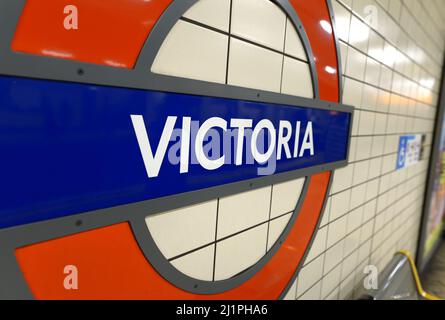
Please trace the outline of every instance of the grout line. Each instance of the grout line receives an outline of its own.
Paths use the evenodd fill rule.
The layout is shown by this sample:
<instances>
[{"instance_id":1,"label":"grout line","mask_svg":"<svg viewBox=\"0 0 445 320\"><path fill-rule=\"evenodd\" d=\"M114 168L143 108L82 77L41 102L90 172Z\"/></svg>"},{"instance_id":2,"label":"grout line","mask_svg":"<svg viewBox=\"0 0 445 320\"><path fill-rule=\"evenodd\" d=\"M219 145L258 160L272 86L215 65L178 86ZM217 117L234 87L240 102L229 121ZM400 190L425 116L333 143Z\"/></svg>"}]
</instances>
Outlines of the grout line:
<instances>
[{"instance_id":1,"label":"grout line","mask_svg":"<svg viewBox=\"0 0 445 320\"><path fill-rule=\"evenodd\" d=\"M437 109L437 106L434 106L423 101L398 93L389 89L384 88L371 83L368 83L363 80L359 79L356 78L346 74L343 74L343 77L349 79L353 80L362 84L364 84L387 93L401 97L415 102L424 105ZM438 94L436 93L431 90L436 96ZM390 105L390 101L388 104L388 109ZM394 73L395 72L392 72L392 77ZM380 74L381 78L382 74Z\"/></svg>"},{"instance_id":2,"label":"grout line","mask_svg":"<svg viewBox=\"0 0 445 320\"><path fill-rule=\"evenodd\" d=\"M323 254L343 240L348 236L355 232L364 225L368 223L387 210L396 202L402 199L412 192L418 189L424 185L424 183L420 184L422 185L418 185L406 192L394 202L384 208L377 213L377 202L376 204L376 208L375 212L371 218L365 221L363 221L361 226L355 229L346 235L346 236L329 247L327 247L327 239L326 241L325 250L320 254L309 261L303 263L303 266L305 266L311 262L318 258ZM348 215L352 212L356 210L366 206L374 201L377 201L379 197L392 191L388 190L383 193L378 195L370 200L362 204L357 207L350 210L344 214L333 220L328 222L327 224L320 228L321 229L327 227L331 224L334 223ZM426 170L406 180L393 187L396 188L404 184L409 183L409 181L414 179L421 175L426 173ZM364 242L368 241L371 238L367 238ZM373 233L371 237L375 234ZM410 205L414 202L414 200Z\"/></svg>"},{"instance_id":3,"label":"grout line","mask_svg":"<svg viewBox=\"0 0 445 320\"><path fill-rule=\"evenodd\" d=\"M332 272L343 263L347 259L358 251L365 245L374 238L375 234L373 232L370 237L362 241L360 245L358 245L356 249L346 256L337 264L325 275L324 272L324 260L323 263L323 276L318 281L299 296L300 297L307 293L310 290L321 282ZM376 217L374 217L366 222L358 228L353 231L340 240L313 259L309 263L304 263L304 267L305 267L318 258L323 254L325 255L327 251L338 244L343 241L351 234L362 228L364 224L368 223L370 221ZM373 251L372 250L372 242L371 242L369 255L362 261L357 262L357 267L354 271L354 274L358 269L368 258L372 253L376 251L383 246L384 242L393 235L389 235L386 239L382 240L382 244ZM417 198L406 207L410 207L414 203L422 198L420 196ZM398 214L394 214L390 221L391 222L397 218ZM347 277L344 279L339 281L339 286L347 279ZM330 295L334 291L339 287L334 288L326 297ZM407 208L403 208L401 212L405 210ZM413 191L407 192L409 193ZM321 285L322 288L322 282Z\"/></svg>"},{"instance_id":4,"label":"grout line","mask_svg":"<svg viewBox=\"0 0 445 320\"><path fill-rule=\"evenodd\" d=\"M437 33L441 36L442 40L445 41L445 39L444 35L440 33L441 28L440 27L435 20L428 10L426 10L426 8L423 2L421 1L420 3L421 5L430 17L433 25L435 26L436 32ZM437 7L437 3L434 1L429 2L433 4L431 5L437 8L435 9L439 11L441 10Z\"/></svg>"},{"instance_id":5,"label":"grout line","mask_svg":"<svg viewBox=\"0 0 445 320\"><path fill-rule=\"evenodd\" d=\"M340 194L366 184L370 182L374 182L376 180L381 180L381 178L383 178L395 173L398 173L398 170L395 170L387 172L382 173L382 169L380 169L380 173L378 176L371 178L368 177L365 181L355 184L352 183L350 187L345 188L330 194L329 196L332 197ZM357 164L382 158L382 162L383 162L385 157L388 157L397 154L397 152L389 154L387 154L382 156L378 156L373 158L362 160L354 162L350 162L349 165ZM422 159L425 160L427 159Z\"/></svg>"},{"instance_id":6,"label":"grout line","mask_svg":"<svg viewBox=\"0 0 445 320\"><path fill-rule=\"evenodd\" d=\"M375 218L373 222L372 232L373 236L375 234L375 230L376 220ZM381 191L381 184L380 182L377 188L377 194L380 195ZM378 204L377 202L375 209L374 216L375 217L377 216ZM382 160L380 171L382 174L383 169L383 166L384 164ZM391 78L391 83L393 83L394 79L394 73L392 73ZM373 247L374 237L371 240L371 248ZM385 139L384 145L384 149L385 149L387 144L387 140ZM381 179L382 175L381 173L378 179ZM388 124L387 125L388 127Z\"/></svg>"},{"instance_id":7,"label":"grout line","mask_svg":"<svg viewBox=\"0 0 445 320\"><path fill-rule=\"evenodd\" d=\"M217 207L216 218L215 231L215 235L214 249L213 265L212 276L212 280L215 281L216 264L217 244L218 227L219 215L219 210L220 200L218 197L217 202Z\"/></svg>"},{"instance_id":8,"label":"grout line","mask_svg":"<svg viewBox=\"0 0 445 320\"><path fill-rule=\"evenodd\" d=\"M174 260L178 259L195 252L212 245L215 244L215 246L219 243L239 235L245 232L252 230L265 224L279 219L285 216L293 213L294 212L289 212L277 216L269 220L267 220L239 231L237 232L216 240L217 241L205 244L193 249L168 259L170 262Z\"/></svg>"},{"instance_id":9,"label":"grout line","mask_svg":"<svg viewBox=\"0 0 445 320\"><path fill-rule=\"evenodd\" d=\"M267 46L239 36L238 35L230 34L224 31L204 24L188 18L182 17L179 19L181 20L195 25L227 36L235 39L263 49L278 54L283 55L294 60L305 63L309 65L308 61L305 61L305 60L280 51L276 49Z\"/></svg>"},{"instance_id":10,"label":"grout line","mask_svg":"<svg viewBox=\"0 0 445 320\"><path fill-rule=\"evenodd\" d=\"M267 228L266 243L265 253L266 255L268 251L269 233L270 227L271 215L272 207L273 189L274 185L272 185L271 188L270 196L269 207L269 211L268 224ZM300 195L301 197L301 194Z\"/></svg>"},{"instance_id":11,"label":"grout line","mask_svg":"<svg viewBox=\"0 0 445 320\"><path fill-rule=\"evenodd\" d=\"M283 93L283 85L284 69L284 65L285 55L283 54L282 59L281 73L280 86L280 93ZM286 42L287 32L288 18L286 15L285 28L284 37L283 48L283 52L284 54L285 52Z\"/></svg>"},{"instance_id":12,"label":"grout line","mask_svg":"<svg viewBox=\"0 0 445 320\"><path fill-rule=\"evenodd\" d=\"M438 51L443 51L443 48L440 48L440 44L436 43L435 39L434 39L428 31L424 28L424 24L420 22L417 18L417 16L412 13L408 6L407 7L403 1L401 7L401 8L405 8L406 12L411 16L411 20L413 20L417 22L417 24L423 32L428 37L430 38L430 42L435 46ZM402 13L402 9L401 9L399 22L394 19L393 19L399 26L399 23L401 19ZM422 2L423 1L420 1L420 6ZM389 15L392 17L390 14Z\"/></svg>"},{"instance_id":13,"label":"grout line","mask_svg":"<svg viewBox=\"0 0 445 320\"><path fill-rule=\"evenodd\" d=\"M227 52L226 69L226 77L225 82L228 86L229 82L228 81L229 77L229 73L230 57L231 41L231 37L232 19L232 14L233 4L233 0L230 0L229 22L228 39L228 48Z\"/></svg>"},{"instance_id":14,"label":"grout line","mask_svg":"<svg viewBox=\"0 0 445 320\"><path fill-rule=\"evenodd\" d=\"M369 23L350 8L347 7L343 2L337 1L343 7L349 12L362 22L364 23L372 30L388 43L395 48L399 47L396 45L377 30L372 27ZM417 63L414 59L407 55L403 51L403 53L411 62L413 64L417 65L421 69L431 76L435 76L422 65ZM396 20L395 23L399 28L419 49L425 47L419 45L401 26ZM434 63L438 66L442 65L434 59L429 51L422 50L432 61ZM374 1L390 18L394 20L385 8L378 2Z\"/></svg>"}]
</instances>

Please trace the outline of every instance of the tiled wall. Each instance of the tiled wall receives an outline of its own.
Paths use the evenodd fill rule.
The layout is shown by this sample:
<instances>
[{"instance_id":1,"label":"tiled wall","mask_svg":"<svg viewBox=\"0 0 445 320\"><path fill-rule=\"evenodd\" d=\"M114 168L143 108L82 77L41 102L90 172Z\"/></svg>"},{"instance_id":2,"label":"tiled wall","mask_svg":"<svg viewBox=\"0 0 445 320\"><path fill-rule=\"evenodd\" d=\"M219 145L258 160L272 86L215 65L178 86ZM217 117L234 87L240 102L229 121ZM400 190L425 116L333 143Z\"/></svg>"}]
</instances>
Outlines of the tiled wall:
<instances>
[{"instance_id":1,"label":"tiled wall","mask_svg":"<svg viewBox=\"0 0 445 320\"><path fill-rule=\"evenodd\" d=\"M164 41L152 67L153 72L171 76L200 80L313 98L312 80L306 53L295 28L282 10L269 0L200 0L178 21ZM228 279L250 267L266 254L282 233L289 221L299 199L305 178L295 180L181 209L148 217L146 221L153 238L163 254L181 272L195 278L208 281Z\"/></svg>"},{"instance_id":2,"label":"tiled wall","mask_svg":"<svg viewBox=\"0 0 445 320\"><path fill-rule=\"evenodd\" d=\"M327 206L319 231L298 278L287 295L287 299L339 299L352 298L360 285L365 265L376 265L381 271L397 250L408 249L415 254L442 67L444 36L442 21L445 17L445 2L441 0L332 0L340 44L342 65L344 77L343 101L356 107L349 166L336 171ZM301 42L294 27L279 8L269 0L200 0L175 26L166 39L152 67L153 72L173 76L266 90L307 97L313 96L310 71ZM294 181L146 218L147 224L160 249L176 268L193 277L206 280L226 279L249 267L264 255L284 228L299 197L303 179ZM419 164L396 172L396 156L400 134L426 134L425 157Z\"/></svg>"},{"instance_id":3,"label":"tiled wall","mask_svg":"<svg viewBox=\"0 0 445 320\"><path fill-rule=\"evenodd\" d=\"M445 16L445 1L433 0L332 0L337 30L340 42L344 80L343 100L347 104L357 107L349 166L336 172L325 216L310 255L307 259L293 290L288 295L288 299L340 299L353 298L361 284L365 265L376 265L381 271L397 251L405 248L415 254L429 159L442 67L444 44L443 20ZM396 172L396 158L400 134L426 134L425 157L419 164Z\"/></svg>"}]
</instances>

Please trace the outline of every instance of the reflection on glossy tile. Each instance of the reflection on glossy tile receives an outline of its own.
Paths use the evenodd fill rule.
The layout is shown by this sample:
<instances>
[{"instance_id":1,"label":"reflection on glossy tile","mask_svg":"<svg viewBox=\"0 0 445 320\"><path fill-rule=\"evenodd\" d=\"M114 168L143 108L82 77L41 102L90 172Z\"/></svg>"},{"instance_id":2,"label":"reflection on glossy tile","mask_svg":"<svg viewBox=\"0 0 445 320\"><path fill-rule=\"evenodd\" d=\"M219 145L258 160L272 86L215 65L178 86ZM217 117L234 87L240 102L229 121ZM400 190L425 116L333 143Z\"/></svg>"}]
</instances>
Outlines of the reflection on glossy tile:
<instances>
[{"instance_id":1,"label":"reflection on glossy tile","mask_svg":"<svg viewBox=\"0 0 445 320\"><path fill-rule=\"evenodd\" d=\"M145 220L151 235L160 250L166 258L171 258L209 243L214 242L216 223L217 200L213 200L208 202L155 215L148 216Z\"/></svg>"},{"instance_id":2,"label":"reflection on glossy tile","mask_svg":"<svg viewBox=\"0 0 445 320\"><path fill-rule=\"evenodd\" d=\"M314 97L311 74L310 69L308 64L285 56L284 59L282 81L281 92L286 94L310 98Z\"/></svg>"},{"instance_id":3,"label":"reflection on glossy tile","mask_svg":"<svg viewBox=\"0 0 445 320\"><path fill-rule=\"evenodd\" d=\"M348 53L348 59L346 69L346 74L349 76L353 77L355 79L362 81L364 80L364 76L366 64L366 56L360 52L352 48L349 48Z\"/></svg>"}]
</instances>

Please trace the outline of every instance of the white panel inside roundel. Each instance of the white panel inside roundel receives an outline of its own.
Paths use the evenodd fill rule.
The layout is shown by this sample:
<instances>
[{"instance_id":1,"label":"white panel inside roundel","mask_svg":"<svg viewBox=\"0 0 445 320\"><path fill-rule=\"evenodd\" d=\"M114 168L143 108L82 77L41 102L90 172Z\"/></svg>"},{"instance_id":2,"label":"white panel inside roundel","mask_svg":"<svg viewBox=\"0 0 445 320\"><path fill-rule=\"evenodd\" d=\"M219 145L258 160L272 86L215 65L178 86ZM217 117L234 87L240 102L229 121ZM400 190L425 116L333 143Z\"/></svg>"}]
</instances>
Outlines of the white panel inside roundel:
<instances>
[{"instance_id":1,"label":"white panel inside roundel","mask_svg":"<svg viewBox=\"0 0 445 320\"><path fill-rule=\"evenodd\" d=\"M184 15L174 26L162 44L151 68L153 73L254 89L310 98L314 97L311 72L304 46L295 27L284 11L270 0L200 0L191 8Z\"/></svg>"},{"instance_id":2,"label":"white panel inside roundel","mask_svg":"<svg viewBox=\"0 0 445 320\"><path fill-rule=\"evenodd\" d=\"M308 60L302 43L293 25L282 10L269 0L199 0L176 24L165 39L151 68L153 73L269 91L291 95L313 98L313 90ZM158 248L177 270L195 279L213 281L228 279L244 271L260 260L279 238L289 221L301 195L305 178L295 180L198 204L188 207L147 217L146 224Z\"/></svg>"}]
</instances>

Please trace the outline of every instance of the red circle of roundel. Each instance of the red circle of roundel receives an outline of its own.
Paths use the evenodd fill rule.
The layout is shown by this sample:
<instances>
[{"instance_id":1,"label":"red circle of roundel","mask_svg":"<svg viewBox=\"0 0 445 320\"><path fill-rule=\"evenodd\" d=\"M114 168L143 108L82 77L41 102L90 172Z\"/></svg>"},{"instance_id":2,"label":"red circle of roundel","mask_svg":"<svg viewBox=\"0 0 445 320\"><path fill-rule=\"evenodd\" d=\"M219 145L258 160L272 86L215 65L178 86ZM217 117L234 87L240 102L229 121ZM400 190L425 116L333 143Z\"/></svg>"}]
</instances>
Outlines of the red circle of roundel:
<instances>
[{"instance_id":1,"label":"red circle of roundel","mask_svg":"<svg viewBox=\"0 0 445 320\"><path fill-rule=\"evenodd\" d=\"M278 251L262 269L241 285L227 292L211 295L199 295L181 290L160 276L152 266L148 263L140 249L128 223L123 223L20 248L16 250L16 257L33 294L38 299L277 299L283 294L301 262L315 233L327 195L332 172L325 172L311 176L308 191L300 212L288 236ZM337 54L334 35L325 31L319 22L326 21L332 25L327 0L289 0L301 19L309 39L315 59L318 77L320 99L335 102L339 101L339 90ZM62 285L64 274L60 272L68 264L75 264L82 273L82 282L78 290L65 290ZM85 56L81 53L85 61L97 62L99 58ZM336 75L325 71L328 66L336 70ZM170 1L151 1L151 3L163 3L164 9ZM125 57L127 61L126 65L132 65L131 58ZM163 10L157 10L155 14L159 18Z\"/></svg>"}]
</instances>

